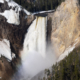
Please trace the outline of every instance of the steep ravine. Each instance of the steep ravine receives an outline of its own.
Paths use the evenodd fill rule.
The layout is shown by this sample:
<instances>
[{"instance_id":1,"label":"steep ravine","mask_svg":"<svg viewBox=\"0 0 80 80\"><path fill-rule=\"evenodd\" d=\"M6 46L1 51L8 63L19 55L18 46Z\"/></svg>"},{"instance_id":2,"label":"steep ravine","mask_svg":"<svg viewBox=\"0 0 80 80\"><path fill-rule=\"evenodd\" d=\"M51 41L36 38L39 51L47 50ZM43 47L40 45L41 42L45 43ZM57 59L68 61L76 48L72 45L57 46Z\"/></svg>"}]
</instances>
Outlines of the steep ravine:
<instances>
[{"instance_id":1,"label":"steep ravine","mask_svg":"<svg viewBox=\"0 0 80 80\"><path fill-rule=\"evenodd\" d=\"M79 38L80 40L80 6L78 1L80 0L65 0L65 2L61 2L63 3L59 6L58 7L54 13L49 13L48 16L49 17L52 19L52 27L51 36L51 40L53 47L56 51L56 55L58 56L63 53L66 49L67 48L70 46L73 46L71 45L75 44L76 38L78 42L80 42ZM79 43L78 44L79 46Z\"/></svg>"},{"instance_id":2,"label":"steep ravine","mask_svg":"<svg viewBox=\"0 0 80 80\"><path fill-rule=\"evenodd\" d=\"M21 6L21 10L19 12L19 16L20 24L18 25L8 23L6 18L4 16L0 15L0 40L1 42L4 38L5 39L9 40L10 43L11 53L14 53L16 55L16 59L15 57L11 62L8 62L6 58L2 57L0 59L0 75L2 78L0 80L11 80L11 75L13 75L13 74L16 70L16 68L21 61L20 62L21 58L20 60L21 57L20 52L23 48L23 44L25 36L26 32L27 34L28 29L32 23L35 19L36 15L38 17L45 17L46 15L47 19L47 30L46 35L47 33L46 37L47 36L46 40L47 42L47 46L50 46L55 53L57 57L57 58L63 53L64 53L67 48L69 48L69 46L73 46L77 41L77 43L75 47L78 45L79 45L80 41L80 21L79 23L80 19L80 6L78 0L65 0L65 2L62 2L60 6L58 6L58 8L53 12L38 14L32 15L34 14L27 15L24 11L22 7ZM6 10L10 10L11 9L15 11L17 14L18 12L17 10L16 12L16 7L13 7L9 6L7 1L5 0L4 0L5 2L4 3L0 3L0 13L2 13ZM9 74L6 73L8 72ZM4 76L5 74L5 78ZM18 9L18 6L17 7Z\"/></svg>"}]
</instances>

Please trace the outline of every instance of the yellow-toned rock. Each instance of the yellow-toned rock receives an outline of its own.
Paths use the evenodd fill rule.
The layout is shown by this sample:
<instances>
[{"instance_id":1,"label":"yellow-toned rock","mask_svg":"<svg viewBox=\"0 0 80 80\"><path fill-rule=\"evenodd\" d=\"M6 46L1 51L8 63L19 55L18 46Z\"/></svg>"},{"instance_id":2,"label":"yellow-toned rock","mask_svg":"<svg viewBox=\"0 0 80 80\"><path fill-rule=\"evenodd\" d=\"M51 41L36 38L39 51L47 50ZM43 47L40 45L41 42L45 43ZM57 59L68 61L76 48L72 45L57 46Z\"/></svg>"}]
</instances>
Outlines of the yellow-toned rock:
<instances>
[{"instance_id":1,"label":"yellow-toned rock","mask_svg":"<svg viewBox=\"0 0 80 80\"><path fill-rule=\"evenodd\" d=\"M80 6L78 0L65 0L65 2L61 2L63 3L59 6L58 7L54 13L48 14L49 15L47 16L52 18L52 30L51 39L53 47L54 49L55 47L56 55L58 56L64 52L66 48L67 48L74 43L77 38L79 39L80 33L80 8L79 10Z\"/></svg>"}]
</instances>

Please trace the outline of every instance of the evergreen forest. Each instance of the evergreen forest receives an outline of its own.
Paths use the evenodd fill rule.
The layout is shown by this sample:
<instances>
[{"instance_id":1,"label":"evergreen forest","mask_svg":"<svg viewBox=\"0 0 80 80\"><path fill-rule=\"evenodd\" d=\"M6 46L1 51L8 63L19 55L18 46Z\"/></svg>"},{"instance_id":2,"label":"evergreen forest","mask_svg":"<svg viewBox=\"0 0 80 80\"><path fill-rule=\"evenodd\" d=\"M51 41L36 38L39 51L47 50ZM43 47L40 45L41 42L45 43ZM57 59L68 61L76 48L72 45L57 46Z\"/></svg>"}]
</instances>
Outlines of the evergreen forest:
<instances>
[{"instance_id":1,"label":"evergreen forest","mask_svg":"<svg viewBox=\"0 0 80 80\"><path fill-rule=\"evenodd\" d=\"M58 5L59 5L64 1L66 0L30 0L30 2L29 2L26 0L13 0L16 2L28 10L28 11L33 12L43 11L52 10L56 9Z\"/></svg>"}]
</instances>

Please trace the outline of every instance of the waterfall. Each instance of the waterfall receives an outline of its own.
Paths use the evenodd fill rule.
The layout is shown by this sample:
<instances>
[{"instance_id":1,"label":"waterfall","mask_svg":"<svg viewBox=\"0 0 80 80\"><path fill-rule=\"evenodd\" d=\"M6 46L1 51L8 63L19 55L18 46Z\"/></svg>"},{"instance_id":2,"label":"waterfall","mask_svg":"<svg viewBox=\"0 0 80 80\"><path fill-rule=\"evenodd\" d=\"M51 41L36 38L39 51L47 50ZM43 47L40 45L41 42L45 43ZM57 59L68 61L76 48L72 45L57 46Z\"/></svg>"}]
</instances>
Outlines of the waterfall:
<instances>
[{"instance_id":1,"label":"waterfall","mask_svg":"<svg viewBox=\"0 0 80 80\"><path fill-rule=\"evenodd\" d=\"M31 79L33 80L32 78L42 71L46 69L51 67L53 64L54 62L55 64L56 58L54 52L53 53L50 47L47 48L49 49L46 49L46 38L47 22L47 17L36 17L36 18L30 26L27 33L26 33L23 45L23 50L21 52L21 59L22 63L20 67L19 68L18 72L13 76L12 80L31 80ZM39 79L34 79L34 80L38 80ZM41 76L43 76L42 74Z\"/></svg>"},{"instance_id":2,"label":"waterfall","mask_svg":"<svg viewBox=\"0 0 80 80\"><path fill-rule=\"evenodd\" d=\"M45 57L46 49L46 28L47 24L46 26L47 21L47 17L36 17L36 18L31 25L28 30L28 31L25 36L23 47L23 50L22 54L23 52L22 56L24 56L28 54L30 52L36 51L37 52L43 56L41 57Z\"/></svg>"}]
</instances>

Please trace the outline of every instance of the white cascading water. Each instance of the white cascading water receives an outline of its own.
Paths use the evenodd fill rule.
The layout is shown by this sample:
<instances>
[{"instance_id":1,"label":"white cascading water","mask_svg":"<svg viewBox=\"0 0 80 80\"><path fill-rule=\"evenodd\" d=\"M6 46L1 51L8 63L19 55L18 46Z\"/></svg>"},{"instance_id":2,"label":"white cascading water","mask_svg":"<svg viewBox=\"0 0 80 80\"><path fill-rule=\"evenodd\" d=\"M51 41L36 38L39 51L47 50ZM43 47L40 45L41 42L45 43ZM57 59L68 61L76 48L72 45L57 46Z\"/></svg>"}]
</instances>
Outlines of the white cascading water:
<instances>
[{"instance_id":1,"label":"white cascading water","mask_svg":"<svg viewBox=\"0 0 80 80\"><path fill-rule=\"evenodd\" d=\"M28 30L28 32L25 36L25 38L23 46L23 52L22 56L26 55L27 54L30 52L36 51L37 52L43 56L44 57L45 57L46 49L46 21L47 17L36 17L36 18L31 25ZM25 57L23 57L23 58L24 58Z\"/></svg>"},{"instance_id":2,"label":"white cascading water","mask_svg":"<svg viewBox=\"0 0 80 80\"><path fill-rule=\"evenodd\" d=\"M56 59L55 55L54 55L52 51L51 53L51 48L48 48L48 50L46 50L46 39L47 23L47 17L36 17L36 18L31 25L28 30L27 35L26 33L23 46L23 50L21 51L21 55L22 63L17 73L13 76L12 80L32 80L30 79L34 80L32 78L40 72L43 71L43 70L48 68L52 66ZM39 79L34 79L37 80Z\"/></svg>"}]
</instances>

